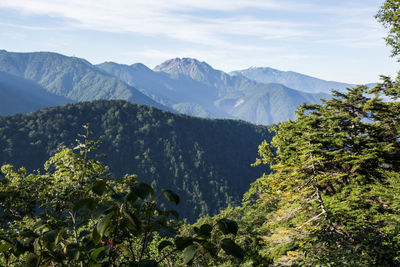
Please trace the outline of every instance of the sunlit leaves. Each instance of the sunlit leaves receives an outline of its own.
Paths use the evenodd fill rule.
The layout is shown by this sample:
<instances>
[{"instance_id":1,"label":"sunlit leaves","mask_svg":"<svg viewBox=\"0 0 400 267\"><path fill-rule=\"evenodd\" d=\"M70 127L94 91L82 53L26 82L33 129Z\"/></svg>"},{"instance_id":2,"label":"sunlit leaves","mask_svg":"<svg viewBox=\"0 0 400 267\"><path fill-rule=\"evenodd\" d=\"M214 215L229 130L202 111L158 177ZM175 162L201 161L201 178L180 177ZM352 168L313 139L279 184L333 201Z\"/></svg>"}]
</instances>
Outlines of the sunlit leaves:
<instances>
[{"instance_id":1,"label":"sunlit leaves","mask_svg":"<svg viewBox=\"0 0 400 267\"><path fill-rule=\"evenodd\" d=\"M183 256L184 264L187 264L193 260L196 255L198 251L198 246L193 244L186 247L183 252Z\"/></svg>"}]
</instances>

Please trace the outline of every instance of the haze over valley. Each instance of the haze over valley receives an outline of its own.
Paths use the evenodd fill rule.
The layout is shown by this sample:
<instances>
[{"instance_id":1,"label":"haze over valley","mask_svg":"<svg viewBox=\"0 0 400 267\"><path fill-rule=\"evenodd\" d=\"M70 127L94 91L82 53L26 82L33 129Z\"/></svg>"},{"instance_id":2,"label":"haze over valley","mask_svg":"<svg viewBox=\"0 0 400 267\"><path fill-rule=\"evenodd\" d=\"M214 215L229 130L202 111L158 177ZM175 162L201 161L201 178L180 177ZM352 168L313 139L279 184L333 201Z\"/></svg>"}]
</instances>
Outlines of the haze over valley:
<instances>
[{"instance_id":1,"label":"haze over valley","mask_svg":"<svg viewBox=\"0 0 400 267\"><path fill-rule=\"evenodd\" d=\"M327 81L298 73L281 71L269 68L255 68L227 73L215 69L205 62L201 62L192 58L177 58L166 61L156 66L153 70L140 63L126 65L110 62L93 65L84 59L48 52L16 53L3 50L0 53L0 70L3 76L10 75L14 78L12 87L24 87L26 91L20 90L15 90L11 93L4 89L3 94L9 94L0 99L3 103L2 115L33 111L40 107L54 106L59 104L102 99L118 99L130 101L134 103L148 105L164 110L194 116L206 118L224 118L244 120L256 124L269 125L294 118L294 111L301 103L320 103L320 99L328 99L331 89L344 91L346 87L354 87L354 84ZM35 102L35 97L43 96L46 90L46 100L42 101L38 100L34 103L7 108L8 99L20 97L22 103L28 92L32 95L30 101ZM2 87L12 86L4 81L0 81ZM33 84L27 86L28 81Z\"/></svg>"}]
</instances>

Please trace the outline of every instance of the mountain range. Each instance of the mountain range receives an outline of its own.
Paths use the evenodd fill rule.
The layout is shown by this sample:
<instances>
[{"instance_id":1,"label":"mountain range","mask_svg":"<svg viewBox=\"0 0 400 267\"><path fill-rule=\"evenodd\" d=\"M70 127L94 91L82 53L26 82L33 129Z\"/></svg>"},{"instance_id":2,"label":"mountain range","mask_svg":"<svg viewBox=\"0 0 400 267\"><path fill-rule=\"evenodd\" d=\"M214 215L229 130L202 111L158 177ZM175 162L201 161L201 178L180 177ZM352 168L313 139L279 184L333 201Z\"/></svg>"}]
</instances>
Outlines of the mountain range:
<instances>
[{"instance_id":1,"label":"mountain range","mask_svg":"<svg viewBox=\"0 0 400 267\"><path fill-rule=\"evenodd\" d=\"M144 95L139 91L116 78L103 72L91 64L86 60L74 57L69 57L54 53L46 52L22 53L14 53L0 50L0 71L19 77L33 81L53 95L64 97L74 101L87 101L99 99L123 99L137 103L153 106L165 110L169 110L169 108L164 106ZM36 88L29 88L33 92ZM6 101L6 99L1 100Z\"/></svg>"},{"instance_id":2,"label":"mountain range","mask_svg":"<svg viewBox=\"0 0 400 267\"><path fill-rule=\"evenodd\" d=\"M190 58L176 58L167 61L157 66L152 70L141 64L135 64L131 66L108 62L97 65L97 67L129 84L138 88L146 95L182 113L197 116L215 118L230 118L246 120L253 123L266 125L293 118L296 107L304 102L311 103L319 102L320 98L325 98L330 96L322 93L312 94L297 91L276 83L264 84L253 81L243 76L232 76L224 72L214 69L206 63Z\"/></svg>"},{"instance_id":3,"label":"mountain range","mask_svg":"<svg viewBox=\"0 0 400 267\"><path fill-rule=\"evenodd\" d=\"M251 68L240 70L230 72L230 75L241 75L247 77L247 78L260 83L277 83L282 84L290 88L304 92L313 93L325 93L330 94L332 89L340 91L343 91L347 88L355 87L357 84L352 84L333 81L328 81L299 73L291 71L282 71L268 67L249 67ZM369 83L365 86L372 87L377 83Z\"/></svg>"},{"instance_id":4,"label":"mountain range","mask_svg":"<svg viewBox=\"0 0 400 267\"><path fill-rule=\"evenodd\" d=\"M33 94L44 89L48 94L62 98L67 102L89 101L99 99L121 99L140 104L149 105L163 110L206 118L222 118L239 119L258 124L268 125L287 120L294 117L294 112L298 105L304 103L318 103L321 98L329 98L328 89L341 89L353 85L336 82L330 82L294 72L284 72L268 68L251 68L246 70L236 71L229 74L213 68L208 64L191 58L177 58L168 60L157 66L153 70L140 63L126 65L110 62L94 65L83 59L48 52L16 53L0 50L0 72L30 81L36 85L29 86L21 82L25 88ZM10 114L33 111L42 106L30 104L22 108L5 109L1 114ZM0 103L6 108L7 99L15 98L12 94L10 85L7 90L2 90L5 96L1 98ZM50 102L43 106L58 105L63 102L52 101L47 97ZM24 95L24 91L12 90L15 94ZM14 87L21 87L14 77Z\"/></svg>"},{"instance_id":5,"label":"mountain range","mask_svg":"<svg viewBox=\"0 0 400 267\"><path fill-rule=\"evenodd\" d=\"M332 81L328 81L316 78L310 76L295 72L291 71L282 71L275 69L267 67L252 67L247 69L234 71L229 74L234 75L242 75L250 79L260 83L277 83L282 84L293 89L305 92L312 93L330 93L331 89L342 90L348 87L353 87L353 84L343 83Z\"/></svg>"}]
</instances>

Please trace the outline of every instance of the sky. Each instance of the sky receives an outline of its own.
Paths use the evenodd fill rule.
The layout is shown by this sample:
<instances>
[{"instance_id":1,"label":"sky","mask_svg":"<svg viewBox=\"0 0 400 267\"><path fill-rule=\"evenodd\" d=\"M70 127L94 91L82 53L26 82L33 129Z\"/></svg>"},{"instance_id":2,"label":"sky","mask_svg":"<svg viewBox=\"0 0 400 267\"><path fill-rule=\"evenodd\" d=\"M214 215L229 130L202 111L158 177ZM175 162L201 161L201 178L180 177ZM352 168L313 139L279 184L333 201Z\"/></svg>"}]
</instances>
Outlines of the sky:
<instances>
[{"instance_id":1,"label":"sky","mask_svg":"<svg viewBox=\"0 0 400 267\"><path fill-rule=\"evenodd\" d=\"M397 72L400 63L390 56L390 48L386 46L384 39L387 31L373 18L384 0L196 0L20 0L0 0L0 49L15 52L49 51L84 58L93 64L111 61L128 65L140 62L152 68L166 60L178 57L190 57L206 62L215 68L228 72L253 67L270 67L286 71L294 71L327 80L359 84L379 81L379 75L389 75L393 77Z\"/></svg>"}]
</instances>

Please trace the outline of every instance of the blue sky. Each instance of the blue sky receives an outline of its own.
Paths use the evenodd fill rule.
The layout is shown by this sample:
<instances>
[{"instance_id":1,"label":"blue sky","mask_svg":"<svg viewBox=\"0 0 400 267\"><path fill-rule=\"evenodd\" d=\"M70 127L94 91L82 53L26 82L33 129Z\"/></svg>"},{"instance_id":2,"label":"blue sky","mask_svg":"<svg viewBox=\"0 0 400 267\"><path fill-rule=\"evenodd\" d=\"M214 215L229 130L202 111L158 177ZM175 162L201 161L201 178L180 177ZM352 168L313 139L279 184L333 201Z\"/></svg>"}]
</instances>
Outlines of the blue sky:
<instances>
[{"instance_id":1,"label":"blue sky","mask_svg":"<svg viewBox=\"0 0 400 267\"><path fill-rule=\"evenodd\" d=\"M353 83L364 83L377 81L381 74L394 76L398 69L398 61L389 57L390 51L383 40L386 30L373 18L383 1L372 0L218 0L28 0L0 0L0 49L19 52L50 51L84 58L94 64L110 61L126 64L141 62L152 68L165 60L176 57L192 57L208 63L214 67L228 72L253 66L266 67L295 71L324 79Z\"/></svg>"}]
</instances>

